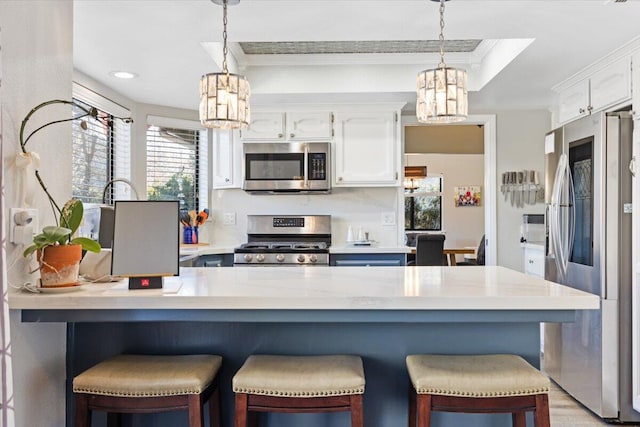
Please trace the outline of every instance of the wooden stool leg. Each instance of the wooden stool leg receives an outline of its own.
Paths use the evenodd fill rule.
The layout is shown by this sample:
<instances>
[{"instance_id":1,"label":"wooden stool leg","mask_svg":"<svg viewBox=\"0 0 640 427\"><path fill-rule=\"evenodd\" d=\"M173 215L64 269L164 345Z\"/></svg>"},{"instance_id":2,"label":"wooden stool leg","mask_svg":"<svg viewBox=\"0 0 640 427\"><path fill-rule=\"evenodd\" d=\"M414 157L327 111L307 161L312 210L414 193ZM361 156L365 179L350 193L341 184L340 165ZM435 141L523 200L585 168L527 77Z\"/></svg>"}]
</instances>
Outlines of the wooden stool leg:
<instances>
[{"instance_id":1,"label":"wooden stool leg","mask_svg":"<svg viewBox=\"0 0 640 427\"><path fill-rule=\"evenodd\" d=\"M351 395L350 398L351 423L351 427L364 427L363 418L363 398L361 394Z\"/></svg>"},{"instance_id":2,"label":"wooden stool leg","mask_svg":"<svg viewBox=\"0 0 640 427\"><path fill-rule=\"evenodd\" d=\"M202 407L201 395L197 394L188 395L189 427L204 427L204 421Z\"/></svg>"},{"instance_id":3,"label":"wooden stool leg","mask_svg":"<svg viewBox=\"0 0 640 427\"><path fill-rule=\"evenodd\" d=\"M536 396L536 408L534 412L534 423L535 427L550 427L549 403L547 394L540 394Z\"/></svg>"},{"instance_id":4,"label":"wooden stool leg","mask_svg":"<svg viewBox=\"0 0 640 427\"><path fill-rule=\"evenodd\" d=\"M411 427L416 427L416 393L412 386L409 389L409 407L408 422L409 420L408 426Z\"/></svg>"},{"instance_id":5,"label":"wooden stool leg","mask_svg":"<svg viewBox=\"0 0 640 427\"><path fill-rule=\"evenodd\" d=\"M221 427L221 412L220 414L221 405L219 389L217 386L213 393L209 399L209 403L210 427Z\"/></svg>"},{"instance_id":6,"label":"wooden stool leg","mask_svg":"<svg viewBox=\"0 0 640 427\"><path fill-rule=\"evenodd\" d=\"M416 427L430 427L431 405L431 394L417 394L417 420Z\"/></svg>"},{"instance_id":7,"label":"wooden stool leg","mask_svg":"<svg viewBox=\"0 0 640 427\"><path fill-rule=\"evenodd\" d=\"M116 413L111 412L107 413L107 427L122 427L123 423L123 414L119 413ZM129 420L129 423L131 423L131 420Z\"/></svg>"},{"instance_id":8,"label":"wooden stool leg","mask_svg":"<svg viewBox=\"0 0 640 427\"><path fill-rule=\"evenodd\" d=\"M526 413L524 412L515 412L513 413L512 414L512 421L513 427L526 427Z\"/></svg>"},{"instance_id":9,"label":"wooden stool leg","mask_svg":"<svg viewBox=\"0 0 640 427\"><path fill-rule=\"evenodd\" d=\"M75 394L75 427L89 427L91 423L91 413L88 407L88 396L84 394Z\"/></svg>"},{"instance_id":10,"label":"wooden stool leg","mask_svg":"<svg viewBox=\"0 0 640 427\"><path fill-rule=\"evenodd\" d=\"M236 393L235 402L235 427L247 427L248 403L248 395L243 393Z\"/></svg>"}]
</instances>

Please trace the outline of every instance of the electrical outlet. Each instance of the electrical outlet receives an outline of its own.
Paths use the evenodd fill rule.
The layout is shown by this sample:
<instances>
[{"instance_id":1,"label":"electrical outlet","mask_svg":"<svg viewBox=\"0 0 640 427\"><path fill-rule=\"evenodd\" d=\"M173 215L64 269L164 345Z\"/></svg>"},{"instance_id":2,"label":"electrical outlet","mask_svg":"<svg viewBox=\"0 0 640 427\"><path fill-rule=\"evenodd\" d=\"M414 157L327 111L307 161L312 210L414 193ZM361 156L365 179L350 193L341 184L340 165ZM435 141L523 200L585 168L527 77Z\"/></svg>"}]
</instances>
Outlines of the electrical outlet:
<instances>
[{"instance_id":1,"label":"electrical outlet","mask_svg":"<svg viewBox=\"0 0 640 427\"><path fill-rule=\"evenodd\" d=\"M381 216L381 222L383 226L391 226L396 224L395 213L393 212L383 212Z\"/></svg>"},{"instance_id":2,"label":"electrical outlet","mask_svg":"<svg viewBox=\"0 0 640 427\"><path fill-rule=\"evenodd\" d=\"M235 225L236 223L236 214L234 213L224 213L223 216L223 224L226 225Z\"/></svg>"},{"instance_id":3,"label":"electrical outlet","mask_svg":"<svg viewBox=\"0 0 640 427\"><path fill-rule=\"evenodd\" d=\"M10 208L10 217L9 238L10 242L17 244L27 244L31 243L34 235L39 230L38 223L38 210L35 209Z\"/></svg>"}]
</instances>

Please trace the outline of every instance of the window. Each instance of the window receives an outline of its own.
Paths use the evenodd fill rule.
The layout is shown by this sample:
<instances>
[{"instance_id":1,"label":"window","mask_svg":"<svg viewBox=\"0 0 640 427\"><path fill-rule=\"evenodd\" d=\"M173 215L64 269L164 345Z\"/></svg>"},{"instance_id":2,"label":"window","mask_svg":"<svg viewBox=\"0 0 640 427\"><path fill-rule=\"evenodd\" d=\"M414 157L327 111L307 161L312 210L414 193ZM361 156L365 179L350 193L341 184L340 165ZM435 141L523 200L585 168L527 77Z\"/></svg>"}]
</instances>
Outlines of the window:
<instances>
[{"instance_id":1,"label":"window","mask_svg":"<svg viewBox=\"0 0 640 427\"><path fill-rule=\"evenodd\" d=\"M412 180L413 184L410 188L405 188L405 230L413 230L442 231L442 199L443 177L440 175L430 175L425 178Z\"/></svg>"},{"instance_id":2,"label":"window","mask_svg":"<svg viewBox=\"0 0 640 427\"><path fill-rule=\"evenodd\" d=\"M207 172L208 158L208 144L207 131L202 129L198 122L150 117L147 129L147 195L149 200L179 200L181 211L199 211L208 207L208 176Z\"/></svg>"},{"instance_id":3,"label":"window","mask_svg":"<svg viewBox=\"0 0 640 427\"><path fill-rule=\"evenodd\" d=\"M88 117L83 121L77 120L72 121L72 196L86 203L102 203L104 189L107 183L115 178L130 179L130 141L131 125L115 118L120 117L130 117L130 112L126 109L74 82L73 87L73 101L86 109L96 108L98 112L98 119ZM110 186L106 194L106 202L110 203L113 199L127 199L131 198L130 188L126 185ZM80 107L72 106L72 116L79 116L85 113Z\"/></svg>"}]
</instances>

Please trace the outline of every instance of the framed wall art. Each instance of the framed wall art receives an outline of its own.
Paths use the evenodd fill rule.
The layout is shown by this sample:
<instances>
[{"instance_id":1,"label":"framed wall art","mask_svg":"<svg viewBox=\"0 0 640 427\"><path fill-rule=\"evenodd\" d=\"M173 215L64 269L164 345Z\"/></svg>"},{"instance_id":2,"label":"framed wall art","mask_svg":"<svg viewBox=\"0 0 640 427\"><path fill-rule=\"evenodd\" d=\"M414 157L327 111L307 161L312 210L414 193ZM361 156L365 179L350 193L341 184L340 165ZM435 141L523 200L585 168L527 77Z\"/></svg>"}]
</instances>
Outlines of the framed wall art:
<instances>
[{"instance_id":1,"label":"framed wall art","mask_svg":"<svg viewBox=\"0 0 640 427\"><path fill-rule=\"evenodd\" d=\"M464 186L454 187L455 197L455 207L472 206L480 206L481 198L481 186L473 186Z\"/></svg>"}]
</instances>

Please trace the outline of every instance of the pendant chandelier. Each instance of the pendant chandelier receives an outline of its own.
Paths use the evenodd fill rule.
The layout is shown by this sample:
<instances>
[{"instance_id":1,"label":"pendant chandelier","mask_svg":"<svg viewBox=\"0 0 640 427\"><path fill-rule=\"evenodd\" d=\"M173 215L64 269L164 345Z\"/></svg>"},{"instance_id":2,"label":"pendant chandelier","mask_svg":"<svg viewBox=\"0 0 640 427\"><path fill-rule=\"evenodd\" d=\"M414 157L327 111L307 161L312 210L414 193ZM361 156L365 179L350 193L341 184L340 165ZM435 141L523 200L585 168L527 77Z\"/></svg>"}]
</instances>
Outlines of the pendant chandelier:
<instances>
[{"instance_id":1,"label":"pendant chandelier","mask_svg":"<svg viewBox=\"0 0 640 427\"><path fill-rule=\"evenodd\" d=\"M440 62L437 68L424 70L418 74L417 83L417 99L416 112L418 121L424 123L448 123L461 121L466 119L468 110L467 97L467 74L465 70L447 67L444 61L444 18L445 0L431 0L440 2Z\"/></svg>"},{"instance_id":2,"label":"pendant chandelier","mask_svg":"<svg viewBox=\"0 0 640 427\"><path fill-rule=\"evenodd\" d=\"M223 65L220 73L211 73L203 75L200 81L200 93L201 97L199 109L201 124L207 128L232 129L244 129L250 124L250 85L246 78L240 75L229 73L227 65L227 7L228 3L237 4L240 0L211 0L217 4L222 4L223 8Z\"/></svg>"},{"instance_id":3,"label":"pendant chandelier","mask_svg":"<svg viewBox=\"0 0 640 427\"><path fill-rule=\"evenodd\" d=\"M412 191L420 187L416 181L427 177L427 166L404 166L404 189Z\"/></svg>"}]
</instances>

